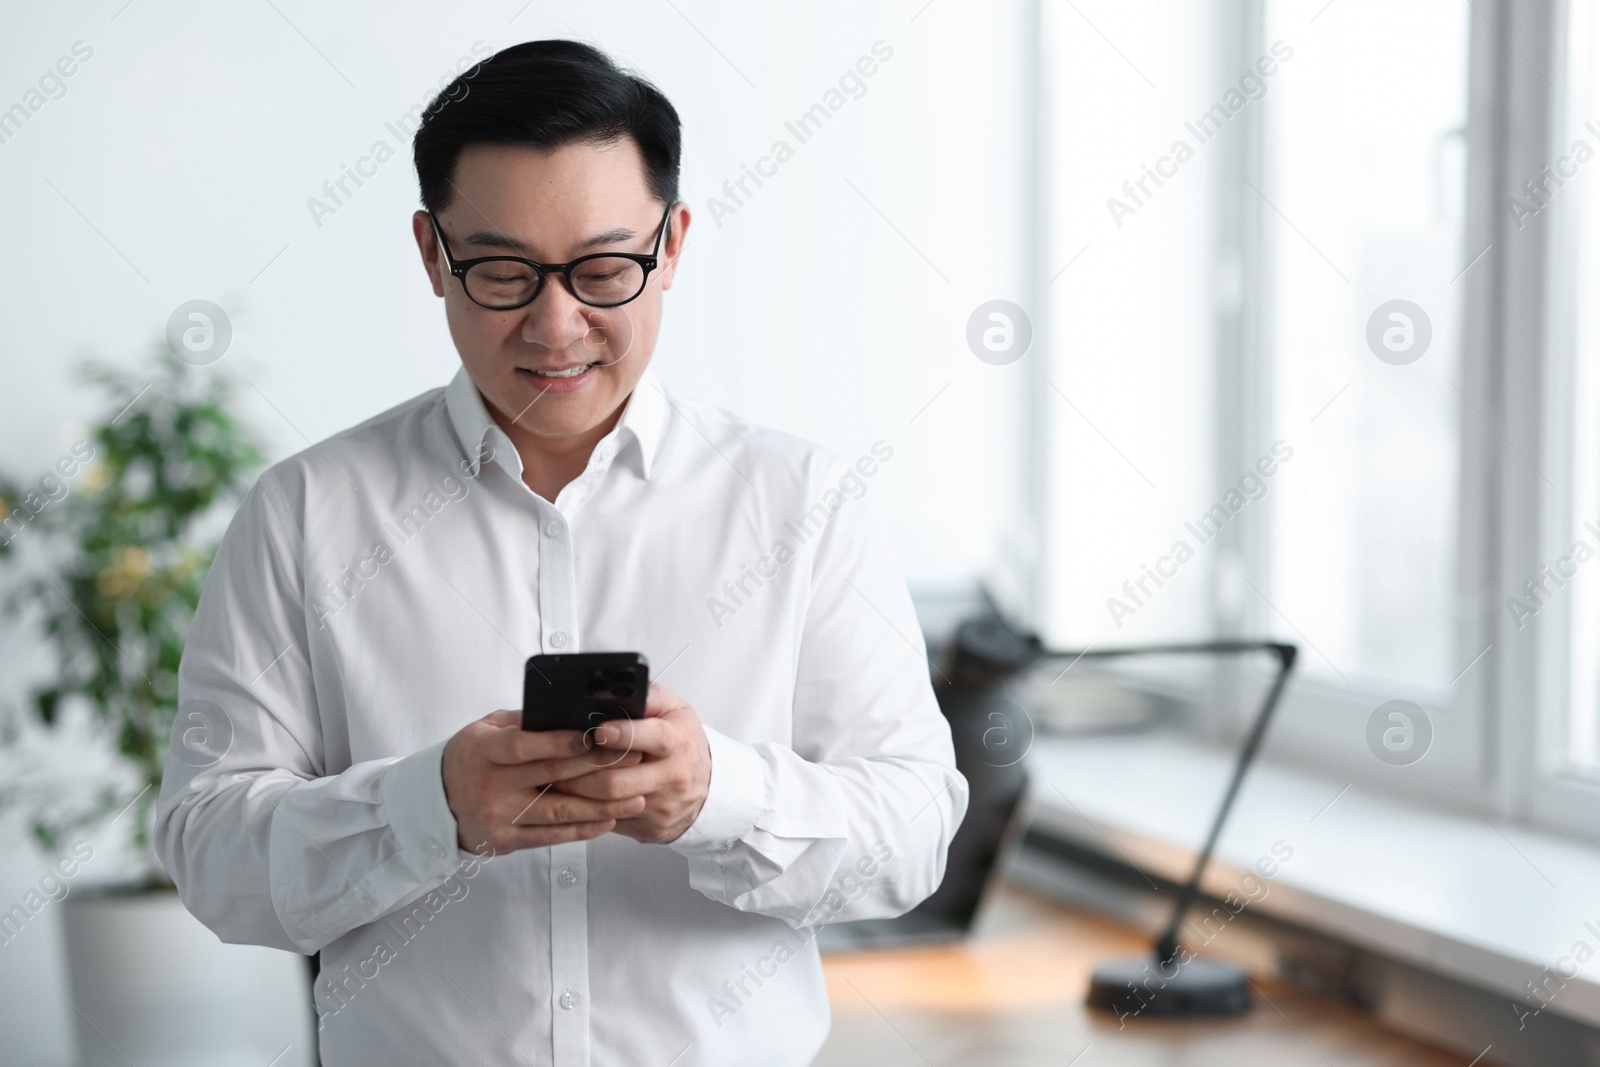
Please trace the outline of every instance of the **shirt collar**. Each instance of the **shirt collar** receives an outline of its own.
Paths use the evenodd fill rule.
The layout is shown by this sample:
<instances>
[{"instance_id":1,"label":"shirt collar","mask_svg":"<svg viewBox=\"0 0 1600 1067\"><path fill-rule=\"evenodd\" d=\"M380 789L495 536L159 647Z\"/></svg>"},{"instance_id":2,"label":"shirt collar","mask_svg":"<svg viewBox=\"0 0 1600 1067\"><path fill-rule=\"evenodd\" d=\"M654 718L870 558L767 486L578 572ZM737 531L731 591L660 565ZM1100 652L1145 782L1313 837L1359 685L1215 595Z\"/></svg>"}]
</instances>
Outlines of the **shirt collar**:
<instances>
[{"instance_id":1,"label":"shirt collar","mask_svg":"<svg viewBox=\"0 0 1600 1067\"><path fill-rule=\"evenodd\" d=\"M483 461L495 458L498 450L505 449L516 455L510 440L489 415L481 395L464 366L459 368L444 392L449 418L461 444L472 476L477 477ZM637 443L641 475L648 479L667 426L669 401L648 367L627 400L617 426L596 447L611 445L618 450L630 438ZM520 462L512 459L518 469L514 472L520 477Z\"/></svg>"}]
</instances>

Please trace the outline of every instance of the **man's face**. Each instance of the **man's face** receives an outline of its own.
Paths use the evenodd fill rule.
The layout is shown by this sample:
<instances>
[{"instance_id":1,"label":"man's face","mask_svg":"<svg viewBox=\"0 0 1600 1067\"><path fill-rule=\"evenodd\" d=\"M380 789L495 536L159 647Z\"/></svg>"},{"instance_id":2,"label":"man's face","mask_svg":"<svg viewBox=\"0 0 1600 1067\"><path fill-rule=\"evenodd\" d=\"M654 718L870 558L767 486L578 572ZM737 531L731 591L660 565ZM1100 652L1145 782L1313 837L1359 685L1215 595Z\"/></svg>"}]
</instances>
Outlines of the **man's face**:
<instances>
[{"instance_id":1,"label":"man's face","mask_svg":"<svg viewBox=\"0 0 1600 1067\"><path fill-rule=\"evenodd\" d=\"M444 296L450 332L467 371L501 424L511 423L558 448L568 438L575 444L609 421L630 394L651 358L659 329L662 291L670 287L689 219L686 205L674 205L669 232L658 253L659 265L636 300L614 308L595 308L577 300L559 275L548 275L536 299L524 307L497 312L476 304L450 274L437 248L432 225L423 211L414 216L414 231L437 296ZM605 251L650 254L665 207L649 193L642 157L631 138L602 145L576 143L549 151L517 146L475 145L462 151L455 170L451 203L435 215L454 261L511 254L543 263L564 263L586 254ZM565 370L593 363L603 363L568 379L543 376L536 372Z\"/></svg>"}]
</instances>

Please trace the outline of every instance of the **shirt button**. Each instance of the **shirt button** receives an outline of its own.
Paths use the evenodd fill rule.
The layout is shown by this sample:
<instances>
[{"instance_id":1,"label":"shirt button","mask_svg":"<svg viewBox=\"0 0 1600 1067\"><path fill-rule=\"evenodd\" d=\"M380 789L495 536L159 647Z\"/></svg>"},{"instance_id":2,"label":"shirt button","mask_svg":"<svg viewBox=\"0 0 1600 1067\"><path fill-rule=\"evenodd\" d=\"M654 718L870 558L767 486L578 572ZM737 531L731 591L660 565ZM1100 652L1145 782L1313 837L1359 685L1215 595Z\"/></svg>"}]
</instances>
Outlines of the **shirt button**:
<instances>
[{"instance_id":1,"label":"shirt button","mask_svg":"<svg viewBox=\"0 0 1600 1067\"><path fill-rule=\"evenodd\" d=\"M564 631L556 631L550 635L549 640L550 645L554 648L559 649L566 647L568 640L567 636Z\"/></svg>"},{"instance_id":2,"label":"shirt button","mask_svg":"<svg viewBox=\"0 0 1600 1067\"><path fill-rule=\"evenodd\" d=\"M436 857L442 857L445 853L444 846L436 839L430 839L429 845L433 853Z\"/></svg>"},{"instance_id":3,"label":"shirt button","mask_svg":"<svg viewBox=\"0 0 1600 1067\"><path fill-rule=\"evenodd\" d=\"M569 1010L574 1008L578 1002L575 993L569 989L563 992L559 999L560 1006L564 1009Z\"/></svg>"},{"instance_id":4,"label":"shirt button","mask_svg":"<svg viewBox=\"0 0 1600 1067\"><path fill-rule=\"evenodd\" d=\"M561 531L561 524L557 521L551 520L545 527L545 534L550 537L557 537Z\"/></svg>"},{"instance_id":5,"label":"shirt button","mask_svg":"<svg viewBox=\"0 0 1600 1067\"><path fill-rule=\"evenodd\" d=\"M559 880L563 885L570 886L576 884L578 877L575 871L572 868L568 867L561 870L558 876Z\"/></svg>"},{"instance_id":6,"label":"shirt button","mask_svg":"<svg viewBox=\"0 0 1600 1067\"><path fill-rule=\"evenodd\" d=\"M364 905L368 908L376 908L378 905L378 901L374 896L366 895L362 899Z\"/></svg>"}]
</instances>

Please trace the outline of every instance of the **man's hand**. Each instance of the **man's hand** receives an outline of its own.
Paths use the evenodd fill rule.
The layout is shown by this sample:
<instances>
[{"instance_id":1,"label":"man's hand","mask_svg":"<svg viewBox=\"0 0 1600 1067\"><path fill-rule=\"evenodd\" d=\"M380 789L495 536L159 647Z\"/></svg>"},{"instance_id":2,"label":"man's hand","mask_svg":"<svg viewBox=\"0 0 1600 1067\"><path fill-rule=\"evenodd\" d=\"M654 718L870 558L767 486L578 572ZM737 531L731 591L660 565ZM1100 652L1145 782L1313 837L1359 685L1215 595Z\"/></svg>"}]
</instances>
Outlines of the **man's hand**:
<instances>
[{"instance_id":1,"label":"man's hand","mask_svg":"<svg viewBox=\"0 0 1600 1067\"><path fill-rule=\"evenodd\" d=\"M613 719L589 731L603 751L643 756L642 762L618 764L562 780L554 789L569 795L601 801L644 800L643 809L616 820L615 832L645 843L669 843L679 838L698 816L709 790L712 769L709 743L697 715L689 705L658 684L651 684L644 719Z\"/></svg>"},{"instance_id":2,"label":"man's hand","mask_svg":"<svg viewBox=\"0 0 1600 1067\"><path fill-rule=\"evenodd\" d=\"M612 797L590 798L558 792L552 784L580 778L602 767L629 767L640 762L642 755L619 748L617 752L594 751L586 731L522 731L520 711L500 710L465 726L450 739L443 752L442 773L446 799L457 824L460 847L477 852L486 846L496 854L598 837L647 807L646 800L635 793Z\"/></svg>"}]
</instances>

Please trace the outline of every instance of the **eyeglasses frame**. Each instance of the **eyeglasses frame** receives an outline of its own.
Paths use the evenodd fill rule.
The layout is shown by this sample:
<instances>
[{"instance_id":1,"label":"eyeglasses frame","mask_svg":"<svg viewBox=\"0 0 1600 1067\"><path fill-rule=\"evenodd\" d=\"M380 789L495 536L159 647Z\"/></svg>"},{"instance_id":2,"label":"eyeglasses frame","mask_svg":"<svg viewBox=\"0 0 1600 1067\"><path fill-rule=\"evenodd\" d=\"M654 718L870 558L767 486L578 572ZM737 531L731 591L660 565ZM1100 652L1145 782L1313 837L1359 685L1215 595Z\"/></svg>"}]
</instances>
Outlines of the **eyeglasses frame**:
<instances>
[{"instance_id":1,"label":"eyeglasses frame","mask_svg":"<svg viewBox=\"0 0 1600 1067\"><path fill-rule=\"evenodd\" d=\"M670 214L674 204L669 204L658 227L656 242L650 254L615 252L598 252L584 255L566 263L547 264L516 256L491 256L457 261L451 255L438 222L432 211L427 212L449 273L459 280L466 295L476 304L489 310L504 311L516 310L531 304L543 291L546 278L551 274L560 274L568 291L579 302L592 307L609 308L622 306L638 298L647 286L650 275L659 265L658 253L670 227ZM577 293L569 273L577 265L600 258L625 258L641 265L643 272L640 289L626 300L608 304L593 303ZM472 295L465 282L466 275L473 267L488 262L514 262L533 268L537 278L532 294L524 301L511 306L496 306L484 304Z\"/></svg>"}]
</instances>

